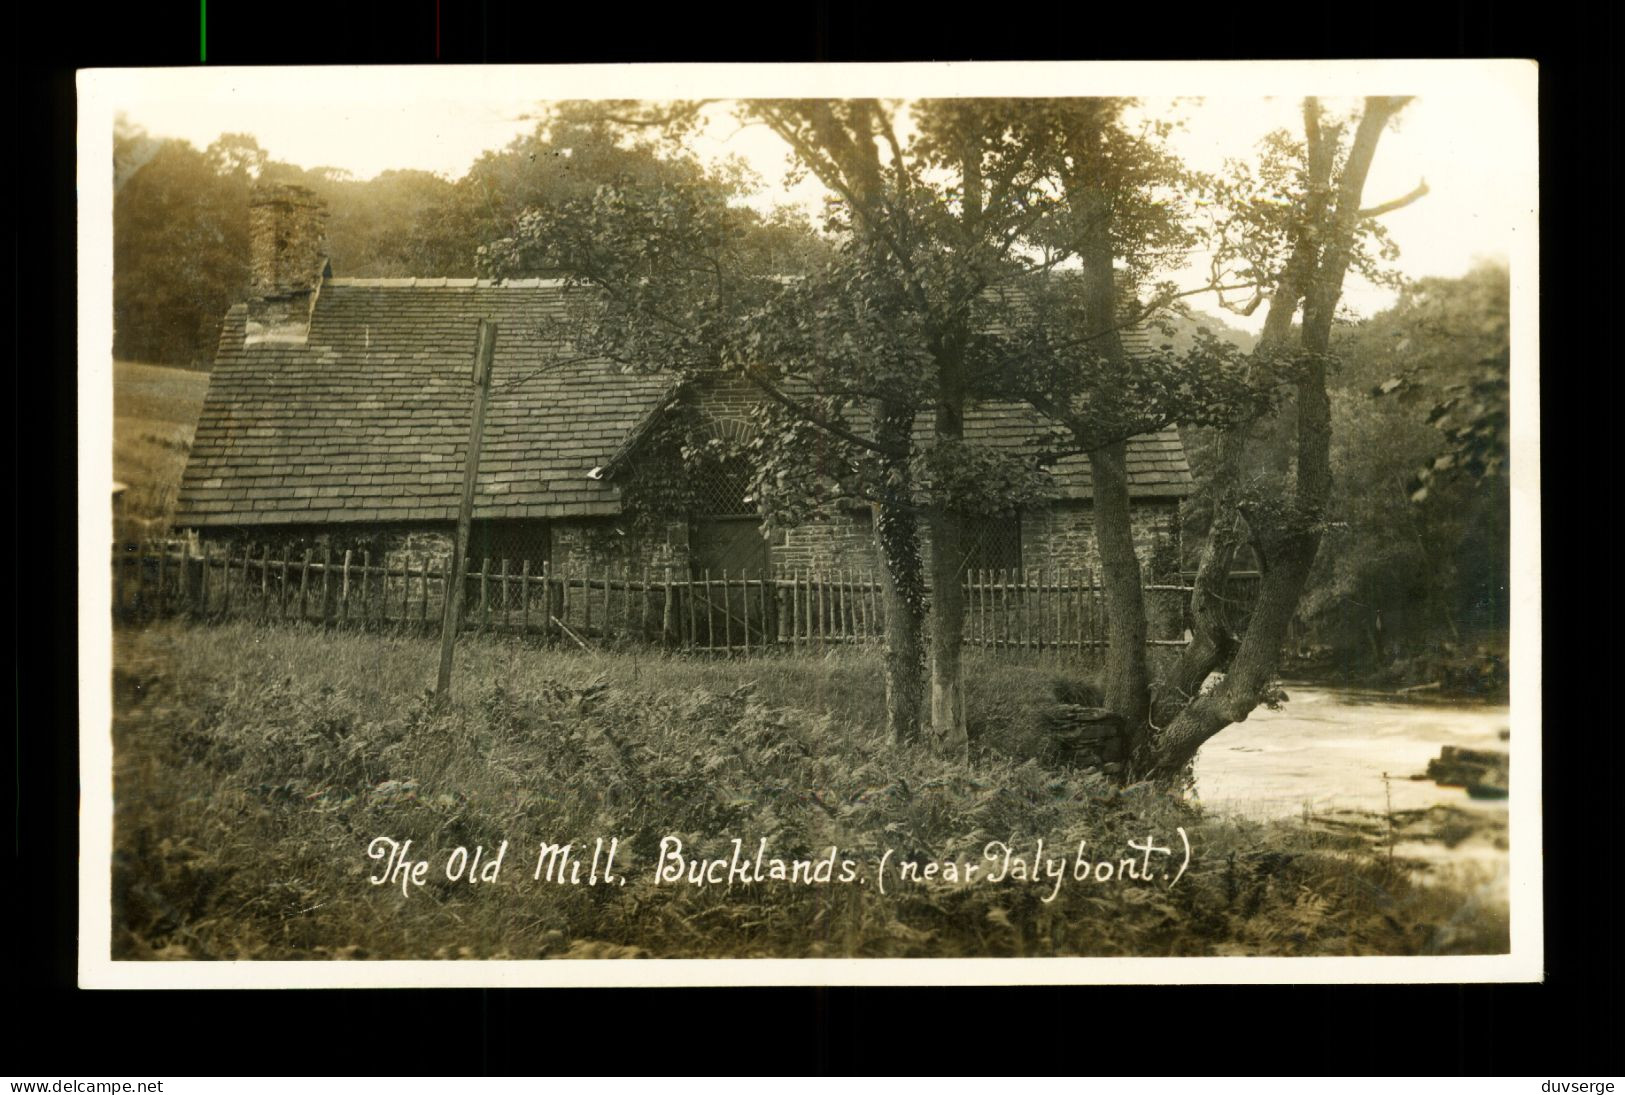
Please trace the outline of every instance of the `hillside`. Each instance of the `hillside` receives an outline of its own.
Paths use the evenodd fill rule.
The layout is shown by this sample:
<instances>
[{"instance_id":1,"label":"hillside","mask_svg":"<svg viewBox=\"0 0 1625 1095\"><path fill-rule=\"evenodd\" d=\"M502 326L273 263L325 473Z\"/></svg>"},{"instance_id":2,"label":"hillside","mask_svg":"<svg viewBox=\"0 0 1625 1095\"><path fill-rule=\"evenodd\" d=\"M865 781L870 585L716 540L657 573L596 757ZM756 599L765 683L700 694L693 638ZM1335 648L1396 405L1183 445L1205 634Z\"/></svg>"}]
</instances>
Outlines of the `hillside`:
<instances>
[{"instance_id":1,"label":"hillside","mask_svg":"<svg viewBox=\"0 0 1625 1095\"><path fill-rule=\"evenodd\" d=\"M114 534L120 540L165 534L209 380L208 373L139 363L114 361L114 479L127 485Z\"/></svg>"},{"instance_id":2,"label":"hillside","mask_svg":"<svg viewBox=\"0 0 1625 1095\"><path fill-rule=\"evenodd\" d=\"M1257 335L1233 326L1224 319L1199 310L1192 309L1185 315L1171 315L1159 318L1151 322L1153 344L1159 346L1167 343L1178 355L1187 352L1193 347L1197 332L1204 328L1221 341L1237 347L1244 351L1250 351L1256 343Z\"/></svg>"}]
</instances>

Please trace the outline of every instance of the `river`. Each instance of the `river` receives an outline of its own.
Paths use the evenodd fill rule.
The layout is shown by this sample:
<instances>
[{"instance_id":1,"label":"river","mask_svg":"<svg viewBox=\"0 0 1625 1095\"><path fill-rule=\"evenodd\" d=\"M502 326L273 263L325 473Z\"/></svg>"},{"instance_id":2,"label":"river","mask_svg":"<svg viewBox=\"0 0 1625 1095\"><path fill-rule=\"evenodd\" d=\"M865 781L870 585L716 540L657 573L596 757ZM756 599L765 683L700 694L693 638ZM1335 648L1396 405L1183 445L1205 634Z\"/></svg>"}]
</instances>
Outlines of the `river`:
<instances>
[{"instance_id":1,"label":"river","mask_svg":"<svg viewBox=\"0 0 1625 1095\"><path fill-rule=\"evenodd\" d=\"M1387 693L1286 684L1289 701L1278 711L1259 708L1244 722L1226 728L1203 747L1196 761L1196 790L1203 805L1211 811L1260 819L1344 810L1402 811L1444 804L1505 814L1506 801L1471 799L1462 788L1441 787L1428 780L1411 781L1445 745L1501 750L1509 748L1499 734L1511 724L1507 706L1404 700Z\"/></svg>"}]
</instances>

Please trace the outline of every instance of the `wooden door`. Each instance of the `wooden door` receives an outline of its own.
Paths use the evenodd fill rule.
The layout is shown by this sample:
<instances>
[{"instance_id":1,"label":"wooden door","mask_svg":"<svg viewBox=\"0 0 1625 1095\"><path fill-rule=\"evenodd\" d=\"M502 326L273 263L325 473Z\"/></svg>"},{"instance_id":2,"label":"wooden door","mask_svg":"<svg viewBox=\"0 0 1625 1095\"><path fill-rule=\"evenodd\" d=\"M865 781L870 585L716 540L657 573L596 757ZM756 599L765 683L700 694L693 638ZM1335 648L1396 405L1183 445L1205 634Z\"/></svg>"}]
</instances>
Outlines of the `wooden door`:
<instances>
[{"instance_id":1,"label":"wooden door","mask_svg":"<svg viewBox=\"0 0 1625 1095\"><path fill-rule=\"evenodd\" d=\"M744 646L747 624L750 646L764 645L774 633L771 616L775 597L766 596L767 612L763 610L764 596L756 582L770 577L770 558L767 541L756 517L694 519L690 531L691 578L697 583L693 588L697 611L693 643L699 647ZM708 574L713 586L708 595L703 583ZM754 583L747 587L739 584L743 576ZM730 585L723 589L724 572Z\"/></svg>"}]
</instances>

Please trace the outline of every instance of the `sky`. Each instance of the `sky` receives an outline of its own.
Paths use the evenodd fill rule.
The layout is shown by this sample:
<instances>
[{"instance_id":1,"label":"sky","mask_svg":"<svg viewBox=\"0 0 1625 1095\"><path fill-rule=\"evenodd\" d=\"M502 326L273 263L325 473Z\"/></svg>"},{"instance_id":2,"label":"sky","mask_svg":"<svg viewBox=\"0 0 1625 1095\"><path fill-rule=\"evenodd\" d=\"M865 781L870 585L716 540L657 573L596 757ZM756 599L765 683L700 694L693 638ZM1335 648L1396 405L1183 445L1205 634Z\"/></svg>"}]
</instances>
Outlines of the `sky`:
<instances>
[{"instance_id":1,"label":"sky","mask_svg":"<svg viewBox=\"0 0 1625 1095\"><path fill-rule=\"evenodd\" d=\"M1320 62L1312 64L1161 63L827 66L672 66L218 69L135 70L91 75L106 105L156 136L183 138L202 148L225 132L251 132L273 158L306 167L340 167L363 179L389 168L420 168L456 178L485 150L499 148L536 125L537 109L550 99L612 97L670 98L790 95L1140 94L1146 114L1182 120L1170 143L1192 168L1218 171L1227 158L1251 159L1262 136L1276 127L1300 132L1299 105L1303 93L1325 94L1329 105L1351 104L1366 93L1416 93L1382 141L1364 194L1367 206L1405 195L1426 179L1428 196L1383 218L1401 253L1397 266L1407 277L1460 276L1481 258L1507 259L1530 241L1535 216L1534 67L1524 62ZM767 184L756 205L786 200L815 210L823 195L814 179L785 191L786 148L762 126L741 126L720 106L694 148L702 157L740 156ZM1343 302L1355 314L1368 315L1392 302L1391 292L1350 279ZM1174 278L1184 287L1199 285L1207 265L1201 255ZM1235 326L1257 329L1264 317L1262 308L1250 320L1225 316ZM1216 311L1212 298L1196 297L1194 305Z\"/></svg>"}]
</instances>

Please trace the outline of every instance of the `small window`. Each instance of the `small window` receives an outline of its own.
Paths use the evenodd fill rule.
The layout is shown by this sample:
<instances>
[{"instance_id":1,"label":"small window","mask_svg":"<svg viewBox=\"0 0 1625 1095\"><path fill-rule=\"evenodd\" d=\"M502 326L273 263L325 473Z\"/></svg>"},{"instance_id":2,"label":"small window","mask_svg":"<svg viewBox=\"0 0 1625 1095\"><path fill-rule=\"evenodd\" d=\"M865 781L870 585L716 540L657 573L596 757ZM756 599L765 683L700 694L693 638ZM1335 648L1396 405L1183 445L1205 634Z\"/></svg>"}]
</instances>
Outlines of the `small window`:
<instances>
[{"instance_id":1,"label":"small window","mask_svg":"<svg viewBox=\"0 0 1625 1095\"><path fill-rule=\"evenodd\" d=\"M1015 512L996 516L967 518L964 525L966 572L1009 570L1019 575L1022 565L1020 515Z\"/></svg>"},{"instance_id":2,"label":"small window","mask_svg":"<svg viewBox=\"0 0 1625 1095\"><path fill-rule=\"evenodd\" d=\"M524 574L524 566L528 561L532 575L540 573L550 557L550 530L547 520L482 520L471 523L469 545L469 574L478 574L482 566L487 567L485 594L488 611L498 612L519 607L524 592L519 582L512 582L505 588L498 577L505 560L511 579ZM471 579L468 591L470 609L477 608L480 587Z\"/></svg>"},{"instance_id":3,"label":"small window","mask_svg":"<svg viewBox=\"0 0 1625 1095\"><path fill-rule=\"evenodd\" d=\"M506 558L515 572L526 561L531 562L533 571L539 571L541 565L550 558L550 539L548 523L544 520L483 520L473 522L470 529L469 556L476 569L482 560L489 559L494 569Z\"/></svg>"},{"instance_id":4,"label":"small window","mask_svg":"<svg viewBox=\"0 0 1625 1095\"><path fill-rule=\"evenodd\" d=\"M751 470L747 461L741 457L708 463L696 474L694 484L694 517L757 517L757 508L749 498Z\"/></svg>"}]
</instances>

